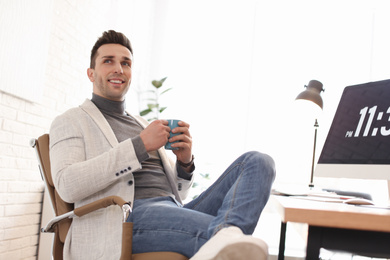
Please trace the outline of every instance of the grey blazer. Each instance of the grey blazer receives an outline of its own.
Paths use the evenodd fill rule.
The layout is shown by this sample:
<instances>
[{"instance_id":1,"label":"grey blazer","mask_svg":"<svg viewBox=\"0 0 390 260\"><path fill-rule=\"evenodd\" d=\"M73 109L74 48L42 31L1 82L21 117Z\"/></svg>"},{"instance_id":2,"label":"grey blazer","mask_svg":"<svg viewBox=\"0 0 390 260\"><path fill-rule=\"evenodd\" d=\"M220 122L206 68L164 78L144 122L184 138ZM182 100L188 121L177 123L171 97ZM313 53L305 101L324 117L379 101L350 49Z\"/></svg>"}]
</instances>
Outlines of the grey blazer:
<instances>
[{"instance_id":1,"label":"grey blazer","mask_svg":"<svg viewBox=\"0 0 390 260\"><path fill-rule=\"evenodd\" d=\"M55 186L62 199L78 207L108 196L117 195L133 203L134 193L134 178L132 173L142 167L138 160L131 139L119 143L107 121L99 110L90 100L86 100L80 107L71 109L59 116L53 121L50 131L50 154L52 175ZM74 218L66 239L64 249L64 259L119 259L121 246L122 215L119 207L112 206L89 214L83 217ZM177 201L181 203L186 197L194 179L188 180L182 179L177 176L175 163L166 154L164 148L158 150L164 169ZM145 128L148 122L140 117L133 117Z\"/></svg>"}]
</instances>

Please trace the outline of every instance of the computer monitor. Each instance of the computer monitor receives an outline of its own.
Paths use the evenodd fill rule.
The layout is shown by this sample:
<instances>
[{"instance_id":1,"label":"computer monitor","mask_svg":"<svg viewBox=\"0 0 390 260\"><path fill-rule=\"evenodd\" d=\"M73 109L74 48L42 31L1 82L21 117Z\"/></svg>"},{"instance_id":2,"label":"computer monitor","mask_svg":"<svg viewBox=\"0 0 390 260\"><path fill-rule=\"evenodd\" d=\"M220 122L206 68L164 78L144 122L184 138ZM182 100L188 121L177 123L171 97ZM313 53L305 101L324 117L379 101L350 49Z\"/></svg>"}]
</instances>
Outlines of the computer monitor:
<instances>
[{"instance_id":1,"label":"computer monitor","mask_svg":"<svg viewBox=\"0 0 390 260\"><path fill-rule=\"evenodd\" d=\"M372 179L390 180L390 80L382 80L384 81L373 82L346 87L344 90L317 164L314 175L320 177Z\"/></svg>"}]
</instances>

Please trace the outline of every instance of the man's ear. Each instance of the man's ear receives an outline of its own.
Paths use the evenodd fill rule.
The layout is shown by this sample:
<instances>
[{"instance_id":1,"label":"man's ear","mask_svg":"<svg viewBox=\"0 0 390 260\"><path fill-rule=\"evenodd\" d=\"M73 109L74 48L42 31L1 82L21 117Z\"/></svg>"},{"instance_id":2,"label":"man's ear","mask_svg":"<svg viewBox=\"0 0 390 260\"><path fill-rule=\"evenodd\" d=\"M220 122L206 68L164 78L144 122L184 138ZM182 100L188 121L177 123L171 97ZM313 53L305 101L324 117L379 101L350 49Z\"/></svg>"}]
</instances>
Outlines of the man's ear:
<instances>
[{"instance_id":1,"label":"man's ear","mask_svg":"<svg viewBox=\"0 0 390 260\"><path fill-rule=\"evenodd\" d=\"M88 68L87 71L88 78L89 78L91 82L94 82L95 81L94 76L94 69L90 68Z\"/></svg>"}]
</instances>

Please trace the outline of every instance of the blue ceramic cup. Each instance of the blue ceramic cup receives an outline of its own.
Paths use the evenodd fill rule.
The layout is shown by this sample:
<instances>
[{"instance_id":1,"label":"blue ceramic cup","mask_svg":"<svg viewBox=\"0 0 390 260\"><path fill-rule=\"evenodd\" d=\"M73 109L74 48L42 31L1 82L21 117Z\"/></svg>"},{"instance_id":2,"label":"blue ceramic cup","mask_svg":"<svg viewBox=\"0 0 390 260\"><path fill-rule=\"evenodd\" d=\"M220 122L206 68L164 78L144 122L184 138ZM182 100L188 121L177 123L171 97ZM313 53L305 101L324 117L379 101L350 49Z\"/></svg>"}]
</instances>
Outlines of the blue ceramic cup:
<instances>
[{"instance_id":1,"label":"blue ceramic cup","mask_svg":"<svg viewBox=\"0 0 390 260\"><path fill-rule=\"evenodd\" d=\"M176 133L172 133L172 130L175 128L179 126L178 123L180 120L171 119L167 119L168 123L168 125L171 129L170 136L171 139L174 136L182 134L180 132ZM180 148L175 148L170 145L173 143L179 142L177 141L174 142L167 142L165 146L165 149L172 150L177 150Z\"/></svg>"}]
</instances>

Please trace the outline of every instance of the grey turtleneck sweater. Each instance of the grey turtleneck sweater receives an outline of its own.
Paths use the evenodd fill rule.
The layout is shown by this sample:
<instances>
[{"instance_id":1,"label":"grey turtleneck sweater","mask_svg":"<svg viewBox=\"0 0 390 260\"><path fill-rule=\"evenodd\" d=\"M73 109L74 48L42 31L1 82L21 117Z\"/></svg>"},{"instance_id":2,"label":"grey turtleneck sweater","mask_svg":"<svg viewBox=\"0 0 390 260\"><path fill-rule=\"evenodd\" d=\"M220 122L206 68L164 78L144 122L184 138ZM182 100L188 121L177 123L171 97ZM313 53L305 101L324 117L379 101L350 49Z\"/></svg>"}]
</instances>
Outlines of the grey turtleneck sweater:
<instances>
[{"instance_id":1,"label":"grey turtleneck sweater","mask_svg":"<svg viewBox=\"0 0 390 260\"><path fill-rule=\"evenodd\" d=\"M169 196L174 197L173 193L167 179L163 168L162 163L157 151L147 152L140 136L140 133L143 129L134 118L133 118L125 112L125 105L124 101L120 102L106 99L97 95L93 94L91 101L98 107L108 122L117 138L118 142L131 138L136 152L137 157L142 165L142 169L133 173L135 180L135 199L139 199L163 196ZM178 167L179 176L187 179L191 177L191 174L186 173L181 167Z\"/></svg>"}]
</instances>

